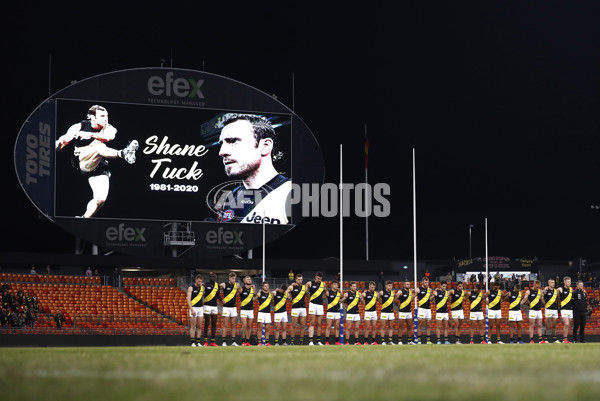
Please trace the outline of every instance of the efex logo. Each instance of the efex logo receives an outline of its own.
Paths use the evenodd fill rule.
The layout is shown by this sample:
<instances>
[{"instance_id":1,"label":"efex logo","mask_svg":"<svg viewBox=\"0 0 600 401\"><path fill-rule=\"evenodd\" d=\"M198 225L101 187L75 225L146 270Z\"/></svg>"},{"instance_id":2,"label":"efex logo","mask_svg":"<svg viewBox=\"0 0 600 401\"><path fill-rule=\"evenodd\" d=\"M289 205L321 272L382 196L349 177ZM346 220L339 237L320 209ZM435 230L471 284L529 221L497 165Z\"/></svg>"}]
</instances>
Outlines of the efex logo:
<instances>
[{"instance_id":1,"label":"efex logo","mask_svg":"<svg viewBox=\"0 0 600 401\"><path fill-rule=\"evenodd\" d=\"M146 242L144 235L146 228L131 227L127 227L122 223L115 227L114 226L106 228L106 237L108 241L115 241L138 242Z\"/></svg>"},{"instance_id":2,"label":"efex logo","mask_svg":"<svg viewBox=\"0 0 600 401\"><path fill-rule=\"evenodd\" d=\"M198 80L182 78L174 78L174 72L168 72L164 79L159 76L153 76L148 79L147 86L148 90L152 95L157 96L164 95L168 97L175 96L181 98L187 97L190 98L196 98L204 99L204 96L200 89L204 82L203 79Z\"/></svg>"}]
</instances>

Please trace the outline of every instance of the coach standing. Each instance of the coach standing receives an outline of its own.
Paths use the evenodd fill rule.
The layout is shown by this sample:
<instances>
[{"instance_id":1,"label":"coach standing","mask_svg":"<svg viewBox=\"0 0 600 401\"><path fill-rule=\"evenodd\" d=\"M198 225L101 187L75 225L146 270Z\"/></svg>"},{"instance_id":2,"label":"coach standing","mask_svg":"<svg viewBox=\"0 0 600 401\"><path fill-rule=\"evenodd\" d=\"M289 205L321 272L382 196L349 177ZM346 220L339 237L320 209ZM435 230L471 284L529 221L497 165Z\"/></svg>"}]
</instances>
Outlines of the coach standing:
<instances>
[{"instance_id":1,"label":"coach standing","mask_svg":"<svg viewBox=\"0 0 600 401\"><path fill-rule=\"evenodd\" d=\"M587 294L583 286L583 281L580 280L577 282L577 286L573 294L573 313L574 317L573 334L573 338L574 342L578 342L585 343L585 326L586 320L587 298ZM580 328L580 332L579 341L577 335L578 328Z\"/></svg>"}]
</instances>

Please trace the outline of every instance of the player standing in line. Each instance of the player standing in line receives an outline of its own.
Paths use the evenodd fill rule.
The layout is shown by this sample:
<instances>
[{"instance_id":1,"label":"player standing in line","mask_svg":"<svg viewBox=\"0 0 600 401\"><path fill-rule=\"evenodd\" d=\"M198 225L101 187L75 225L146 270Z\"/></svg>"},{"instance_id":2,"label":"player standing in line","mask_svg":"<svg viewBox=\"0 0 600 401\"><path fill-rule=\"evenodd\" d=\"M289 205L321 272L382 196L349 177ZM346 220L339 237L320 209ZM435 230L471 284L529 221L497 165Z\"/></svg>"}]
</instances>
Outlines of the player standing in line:
<instances>
[{"instance_id":1,"label":"player standing in line","mask_svg":"<svg viewBox=\"0 0 600 401\"><path fill-rule=\"evenodd\" d=\"M402 327L406 327L407 344L411 345L415 344L412 339L413 325L413 317L411 308L412 306L412 301L415 295L415 290L410 288L412 283L408 281L406 281L403 288L397 291L395 297L398 302L398 314L399 322L398 341L398 345L402 345L403 341L401 337Z\"/></svg>"},{"instance_id":2,"label":"player standing in line","mask_svg":"<svg viewBox=\"0 0 600 401\"><path fill-rule=\"evenodd\" d=\"M242 333L242 346L251 346L252 328L252 322L254 319L254 304L253 302L255 293L255 289L251 277L247 275L244 278L244 284L240 293L240 317Z\"/></svg>"},{"instance_id":3,"label":"player standing in line","mask_svg":"<svg viewBox=\"0 0 600 401\"><path fill-rule=\"evenodd\" d=\"M541 325L542 321L541 307L542 301L542 291L540 288L540 281L536 280L534 282L534 288L526 291L521 304L528 303L529 305L529 329L530 343L534 344L534 330L537 326L538 332L538 338L541 343L542 337L542 329Z\"/></svg>"},{"instance_id":4,"label":"player standing in line","mask_svg":"<svg viewBox=\"0 0 600 401\"><path fill-rule=\"evenodd\" d=\"M555 343L561 343L557 340L556 333L556 329L558 318L558 308L560 301L559 291L555 287L555 280L549 278L548 282L548 286L542 291L544 299L546 326L545 336L542 343L548 343L551 341ZM549 336L549 333L553 336L551 340Z\"/></svg>"},{"instance_id":5,"label":"player standing in line","mask_svg":"<svg viewBox=\"0 0 600 401\"><path fill-rule=\"evenodd\" d=\"M500 287L500 283L496 281L492 284L493 289L486 292L485 302L488 304L487 309L488 318L491 323L491 326L495 328L496 336L496 340L497 344L505 344L501 341L500 334L500 328L502 317L501 302L503 298L502 292L499 287ZM492 343L491 334L488 343L490 344Z\"/></svg>"},{"instance_id":6,"label":"player standing in line","mask_svg":"<svg viewBox=\"0 0 600 401\"><path fill-rule=\"evenodd\" d=\"M240 293L242 289L238 284L236 280L237 276L235 272L229 272L228 282L221 283L220 287L223 292L222 303L222 330L223 346L227 346L230 340L232 346L238 346L235 340L236 338L236 330L238 314L236 304L236 295ZM230 337L226 335L228 327L231 327L231 332Z\"/></svg>"},{"instance_id":7,"label":"player standing in line","mask_svg":"<svg viewBox=\"0 0 600 401\"><path fill-rule=\"evenodd\" d=\"M467 293L470 303L470 312L469 316L470 322L470 344L474 344L474 333L476 326L479 330L481 342L482 344L486 344L484 336L484 318L482 308L482 303L484 296L482 289L482 285L478 282L473 290Z\"/></svg>"},{"instance_id":8,"label":"player standing in line","mask_svg":"<svg viewBox=\"0 0 600 401\"><path fill-rule=\"evenodd\" d=\"M310 346L314 345L313 339L315 331L315 325L316 327L316 334L318 338L318 345L323 345L321 336L322 324L322 320L324 313L323 302L323 298L325 295L325 283L322 281L323 277L323 272L317 272L314 281L309 281L306 285L306 289L309 294L309 325L308 329L309 343Z\"/></svg>"},{"instance_id":9,"label":"player standing in line","mask_svg":"<svg viewBox=\"0 0 600 401\"><path fill-rule=\"evenodd\" d=\"M306 305L305 301L306 289L303 283L303 274L297 274L296 277L295 282L290 285L287 290L289 299L292 301L291 320L292 327L291 334L292 335L291 344L294 345L295 343L297 331L297 325L300 325L299 334L299 345L304 345L304 334L306 330Z\"/></svg>"},{"instance_id":10,"label":"player standing in line","mask_svg":"<svg viewBox=\"0 0 600 401\"><path fill-rule=\"evenodd\" d=\"M266 346L271 346L267 327L266 325L272 323L271 316L271 306L273 299L273 294L269 290L269 283L265 281L262 284L262 289L255 294L254 300L258 302L259 307L258 308L257 327L258 329L257 336L262 336L263 324L265 327L265 336ZM262 342L259 337L258 344L260 346L262 346Z\"/></svg>"},{"instance_id":11,"label":"player standing in line","mask_svg":"<svg viewBox=\"0 0 600 401\"><path fill-rule=\"evenodd\" d=\"M365 344L378 345L375 338L376 334L377 312L377 305L378 295L376 291L376 283L372 281L369 284L369 288L361 294L362 301L365 305L364 310L365 327L364 328ZM367 341L367 332L369 333Z\"/></svg>"},{"instance_id":12,"label":"player standing in line","mask_svg":"<svg viewBox=\"0 0 600 401\"><path fill-rule=\"evenodd\" d=\"M202 282L202 275L196 275L194 284L188 288L187 295L187 299L190 315L190 336L191 346L202 346L199 337L202 328L203 312L204 312L203 305L204 288Z\"/></svg>"},{"instance_id":13,"label":"player standing in line","mask_svg":"<svg viewBox=\"0 0 600 401\"><path fill-rule=\"evenodd\" d=\"M455 331L456 344L461 344L460 338L461 334L462 323L464 319L463 303L465 299L465 295L464 286L463 282L457 282L457 289L450 289L449 291L451 298L451 315L452 321L454 325Z\"/></svg>"},{"instance_id":14,"label":"player standing in line","mask_svg":"<svg viewBox=\"0 0 600 401\"><path fill-rule=\"evenodd\" d=\"M327 340L326 345L334 344L338 346L342 344L336 339L339 334L340 316L340 307L341 293L339 290L339 284L336 280L331 283L331 290L327 289L324 291L328 302L327 306L326 327L325 335ZM333 333L330 337L330 330L333 326Z\"/></svg>"},{"instance_id":15,"label":"player standing in line","mask_svg":"<svg viewBox=\"0 0 600 401\"><path fill-rule=\"evenodd\" d=\"M448 324L449 320L448 311L448 303L449 293L447 290L447 283L442 281L440 288L433 291L433 295L434 301L436 305L436 330L437 344L442 344L441 338L440 336L441 330L443 327L444 337L444 344L451 344L448 340Z\"/></svg>"},{"instance_id":16,"label":"player standing in line","mask_svg":"<svg viewBox=\"0 0 600 401\"><path fill-rule=\"evenodd\" d=\"M205 290L204 305L204 340L205 346L218 346L215 341L216 333L216 328L218 317L218 309L217 302L220 297L219 290L219 286L216 282L217 277L214 272L210 272L208 281L204 286ZM211 343L208 342L208 333L209 323L211 330Z\"/></svg>"},{"instance_id":17,"label":"player standing in line","mask_svg":"<svg viewBox=\"0 0 600 401\"><path fill-rule=\"evenodd\" d=\"M429 344L433 344L430 340L431 330L431 308L430 304L432 292L429 286L429 280L426 276L422 280L422 285L418 289L417 297L418 299L418 312L417 316L418 320L418 337L417 344L420 343L423 330L423 326L425 326L427 338L426 343Z\"/></svg>"},{"instance_id":18,"label":"player standing in line","mask_svg":"<svg viewBox=\"0 0 600 401\"><path fill-rule=\"evenodd\" d=\"M563 280L564 286L558 288L558 290L561 294L560 311L561 316L563 324L563 343L569 343L568 338L569 329L572 325L573 319L573 290L571 286L571 277L565 276Z\"/></svg>"},{"instance_id":19,"label":"player standing in line","mask_svg":"<svg viewBox=\"0 0 600 401\"><path fill-rule=\"evenodd\" d=\"M395 320L394 306L395 294L393 290L393 282L388 279L385 283L385 289L379 292L379 297L381 301L381 312L380 316L381 324L381 329L380 333L382 345L393 345L393 324ZM386 329L387 327L388 333L387 343L385 337ZM400 342L400 336L398 341Z\"/></svg>"},{"instance_id":20,"label":"player standing in line","mask_svg":"<svg viewBox=\"0 0 600 401\"><path fill-rule=\"evenodd\" d=\"M136 152L139 146L137 140L131 141L124 149L118 150L108 147L105 143L114 140L118 129L108 123L108 112L103 106L95 105L88 110L87 119L73 125L56 142L55 146L58 151L74 140L73 164L82 175L87 178L93 194L92 199L88 202L85 213L80 217L88 218L93 216L103 205L108 197L110 172L109 164L107 159L118 158L124 159L127 163L132 164L136 161Z\"/></svg>"},{"instance_id":21,"label":"player standing in line","mask_svg":"<svg viewBox=\"0 0 600 401\"><path fill-rule=\"evenodd\" d=\"M522 344L522 315L521 308L522 294L520 285L518 284L514 286L512 291L507 294L505 299L509 304L509 325L510 343L513 344L514 342L514 333L516 329L517 335L517 343Z\"/></svg>"},{"instance_id":22,"label":"player standing in line","mask_svg":"<svg viewBox=\"0 0 600 401\"><path fill-rule=\"evenodd\" d=\"M354 341L354 345L361 345L359 338L359 327L360 323L359 302L361 298L360 294L357 290L357 285L355 281L351 281L350 284L350 289L348 292L344 293L343 300L347 305L346 312L346 320L347 324L345 328L345 342L348 346L351 331L353 331Z\"/></svg>"},{"instance_id":23,"label":"player standing in line","mask_svg":"<svg viewBox=\"0 0 600 401\"><path fill-rule=\"evenodd\" d=\"M274 300L274 319L275 341L276 346L282 345L283 346L287 346L287 325L288 321L287 306L287 301L288 297L286 284L282 284L281 287L272 292Z\"/></svg>"}]
</instances>

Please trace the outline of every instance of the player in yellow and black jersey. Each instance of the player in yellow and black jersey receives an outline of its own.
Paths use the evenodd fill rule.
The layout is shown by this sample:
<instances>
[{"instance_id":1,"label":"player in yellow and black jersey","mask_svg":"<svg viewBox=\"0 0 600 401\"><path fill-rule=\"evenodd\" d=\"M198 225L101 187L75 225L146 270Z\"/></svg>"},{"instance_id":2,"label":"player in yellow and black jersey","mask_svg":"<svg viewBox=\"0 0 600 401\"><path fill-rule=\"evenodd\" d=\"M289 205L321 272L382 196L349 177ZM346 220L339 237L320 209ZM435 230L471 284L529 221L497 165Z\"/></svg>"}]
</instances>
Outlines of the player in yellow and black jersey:
<instances>
[{"instance_id":1,"label":"player in yellow and black jersey","mask_svg":"<svg viewBox=\"0 0 600 401\"><path fill-rule=\"evenodd\" d=\"M538 337L541 342L542 338L542 320L541 307L543 302L542 293L540 286L541 284L539 280L535 280L534 283L533 288L526 291L521 304L528 303L529 305L529 330L530 342L534 344L534 336L535 328L538 328Z\"/></svg>"},{"instance_id":2,"label":"player in yellow and black jersey","mask_svg":"<svg viewBox=\"0 0 600 401\"><path fill-rule=\"evenodd\" d=\"M374 339L376 334L377 312L378 294L376 291L376 282L371 281L367 290L361 294L362 301L364 304L364 335L365 339L363 343L373 345L379 345Z\"/></svg>"},{"instance_id":3,"label":"player in yellow and black jersey","mask_svg":"<svg viewBox=\"0 0 600 401\"><path fill-rule=\"evenodd\" d=\"M403 345L402 332L402 328L405 327L406 329L407 343L411 345L415 343L411 340L411 333L413 329L413 317L411 307L417 290L411 288L412 282L406 281L403 288L397 291L395 297L398 303L398 314L399 322L398 341L398 345Z\"/></svg>"},{"instance_id":4,"label":"player in yellow and black jersey","mask_svg":"<svg viewBox=\"0 0 600 401\"><path fill-rule=\"evenodd\" d=\"M317 272L314 280L310 281L306 284L306 290L309 296L309 321L308 326L309 345L314 345L313 338L316 326L316 333L318 340L318 345L322 345L325 341L321 337L322 321L324 313L323 300L325 293L325 284L323 281L323 272Z\"/></svg>"},{"instance_id":5,"label":"player in yellow and black jersey","mask_svg":"<svg viewBox=\"0 0 600 401\"><path fill-rule=\"evenodd\" d=\"M379 292L379 296L381 304L381 310L380 315L381 325L380 329L381 343L383 345L393 345L393 334L395 318L394 307L395 294L393 290L393 282L388 279L385 283L385 288ZM386 332L386 328L388 332L387 342L385 336Z\"/></svg>"},{"instance_id":6,"label":"player in yellow and black jersey","mask_svg":"<svg viewBox=\"0 0 600 401\"><path fill-rule=\"evenodd\" d=\"M350 289L348 292L344 293L343 300L347 305L346 310L345 342L348 346L351 333L352 332L354 340L353 339L355 345L361 345L359 338L359 327L360 323L359 304L362 300L360 293L357 289L357 285L355 281L351 281L350 284Z\"/></svg>"},{"instance_id":7,"label":"player in yellow and black jersey","mask_svg":"<svg viewBox=\"0 0 600 401\"><path fill-rule=\"evenodd\" d=\"M544 288L542 292L543 294L545 311L546 327L545 335L542 343L547 343L550 341L555 343L559 343L556 337L556 329L558 318L558 314L560 302L560 292L555 287L555 280L549 278L548 282L548 286ZM553 338L549 338L551 334Z\"/></svg>"},{"instance_id":8,"label":"player in yellow and black jersey","mask_svg":"<svg viewBox=\"0 0 600 401\"><path fill-rule=\"evenodd\" d=\"M304 336L306 329L306 316L307 318L305 298L307 294L306 293L306 288L303 284L303 274L296 274L295 282L290 285L287 290L288 296L292 303L291 316L291 326L292 324L291 333L292 337L291 342L292 346L295 343L297 334L299 334L299 345L304 345ZM300 326L298 330L296 325Z\"/></svg>"},{"instance_id":9,"label":"player in yellow and black jersey","mask_svg":"<svg viewBox=\"0 0 600 401\"><path fill-rule=\"evenodd\" d=\"M339 283L335 281L331 283L331 288L325 290L325 296L328 302L327 305L326 328L325 335L327 339L325 344L328 345L332 344L341 345L341 343L336 340L336 335L339 335L340 313L341 291L339 291ZM333 326L333 334L330 338L331 329Z\"/></svg>"},{"instance_id":10,"label":"player in yellow and black jersey","mask_svg":"<svg viewBox=\"0 0 600 401\"><path fill-rule=\"evenodd\" d=\"M188 287L187 296L187 301L190 317L190 340L192 346L203 346L199 339L201 331L203 316L203 305L204 289L202 275L196 275L194 283L192 286Z\"/></svg>"},{"instance_id":11,"label":"player in yellow and black jersey","mask_svg":"<svg viewBox=\"0 0 600 401\"><path fill-rule=\"evenodd\" d=\"M220 284L220 288L222 291L222 330L223 346L227 346L229 342L233 346L238 346L235 340L236 336L236 330L238 313L237 311L236 300L237 296L242 290L241 286L236 282L237 276L235 272L230 272L229 274L228 281ZM230 327L231 332L230 336L226 334L229 327Z\"/></svg>"}]
</instances>

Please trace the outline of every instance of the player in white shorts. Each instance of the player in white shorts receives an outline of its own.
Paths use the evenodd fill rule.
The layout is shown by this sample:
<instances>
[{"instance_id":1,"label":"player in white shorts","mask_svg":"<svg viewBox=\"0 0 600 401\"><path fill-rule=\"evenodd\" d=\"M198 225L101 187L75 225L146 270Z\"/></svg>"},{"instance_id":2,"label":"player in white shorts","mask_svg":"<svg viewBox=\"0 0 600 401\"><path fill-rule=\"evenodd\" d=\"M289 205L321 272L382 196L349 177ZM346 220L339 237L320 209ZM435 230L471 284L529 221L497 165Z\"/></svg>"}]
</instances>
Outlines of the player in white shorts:
<instances>
[{"instance_id":1,"label":"player in white shorts","mask_svg":"<svg viewBox=\"0 0 600 401\"><path fill-rule=\"evenodd\" d=\"M187 296L186 297L190 315L190 330L189 334L190 336L191 346L203 346L199 338L202 326L203 316L204 311L203 306L204 287L202 282L203 280L201 275L196 275L194 285L188 287Z\"/></svg>"},{"instance_id":2,"label":"player in white shorts","mask_svg":"<svg viewBox=\"0 0 600 401\"><path fill-rule=\"evenodd\" d=\"M362 301L365 305L364 310L364 328L365 344L379 345L374 338L376 334L377 312L378 295L376 291L376 283L372 281L369 284L368 290L364 291L361 295Z\"/></svg>"},{"instance_id":3,"label":"player in white shorts","mask_svg":"<svg viewBox=\"0 0 600 401\"><path fill-rule=\"evenodd\" d=\"M339 290L339 283L335 281L331 283L331 289L326 289L325 296L328 302L327 304L326 327L325 336L327 340L325 345L333 344L340 345L342 344L336 339L339 334L340 316L340 309L341 293ZM330 338L331 328L333 328L333 334Z\"/></svg>"},{"instance_id":4,"label":"player in white shorts","mask_svg":"<svg viewBox=\"0 0 600 401\"><path fill-rule=\"evenodd\" d=\"M456 344L461 344L460 340L462 324L464 320L464 315L463 304L466 297L466 293L464 290L464 282L457 282L457 288L449 290L451 306L451 311L450 311L452 322L455 328L455 340Z\"/></svg>"},{"instance_id":5,"label":"player in white shorts","mask_svg":"<svg viewBox=\"0 0 600 401\"><path fill-rule=\"evenodd\" d=\"M292 337L291 344L295 344L297 331L299 331L299 345L304 345L304 335L306 328L306 315L307 317L305 300L306 292L306 288L303 284L303 274L297 274L294 282L287 288L288 298L292 301L291 318L291 333Z\"/></svg>"},{"instance_id":6,"label":"player in white shorts","mask_svg":"<svg viewBox=\"0 0 600 401\"><path fill-rule=\"evenodd\" d=\"M433 344L430 340L431 330L431 300L432 290L429 286L429 277L422 277L422 285L418 289L416 295L418 298L418 309L417 313L418 325L417 329L418 339L417 343L420 343L424 327L427 337L426 344Z\"/></svg>"},{"instance_id":7,"label":"player in white shorts","mask_svg":"<svg viewBox=\"0 0 600 401\"><path fill-rule=\"evenodd\" d=\"M359 304L362 300L360 294L357 290L357 285L355 281L350 282L350 289L348 292L344 293L343 300L347 305L346 311L347 311L346 317L345 336L345 343L349 345L350 334L352 333L354 337L354 345L361 345L359 338L359 327L360 323Z\"/></svg>"},{"instance_id":8,"label":"player in white shorts","mask_svg":"<svg viewBox=\"0 0 600 401\"><path fill-rule=\"evenodd\" d=\"M315 332L315 326L316 328L316 333L318 340L318 345L322 345L325 341L321 337L322 322L324 314L323 301L325 294L325 283L322 281L323 277L323 272L317 272L313 281L306 282L306 290L309 295L309 317L308 326L309 345L314 345L313 339Z\"/></svg>"},{"instance_id":9,"label":"player in white shorts","mask_svg":"<svg viewBox=\"0 0 600 401\"><path fill-rule=\"evenodd\" d=\"M380 314L381 324L380 333L382 345L393 345L393 324L395 320L394 306L395 294L393 290L393 282L388 279L385 283L385 288L379 292L379 296L381 304L381 309ZM388 333L387 342L385 335L387 329Z\"/></svg>"},{"instance_id":10,"label":"player in white shorts","mask_svg":"<svg viewBox=\"0 0 600 401\"><path fill-rule=\"evenodd\" d=\"M555 287L555 280L549 278L548 285L543 291L546 323L546 336L543 342L546 343L550 342L559 343L559 342L556 336L556 328L558 320L558 311L560 304L560 292ZM549 338L551 334L553 338Z\"/></svg>"},{"instance_id":11,"label":"player in white shorts","mask_svg":"<svg viewBox=\"0 0 600 401\"><path fill-rule=\"evenodd\" d=\"M502 320L501 302L507 298L508 294L502 294L499 282L495 281L492 285L492 289L486 292L486 297L485 301L488 305L487 310L488 317L490 324L490 337L488 343L492 344L492 332L495 327L496 340L497 344L505 344L501 341L500 334L500 327Z\"/></svg>"},{"instance_id":12,"label":"player in white shorts","mask_svg":"<svg viewBox=\"0 0 600 401\"><path fill-rule=\"evenodd\" d=\"M538 328L538 337L541 343L542 339L542 320L541 307L543 302L542 291L540 288L541 282L535 279L533 288L526 291L520 304L529 303L529 330L530 342L534 343L534 337L535 328Z\"/></svg>"},{"instance_id":13,"label":"player in white shorts","mask_svg":"<svg viewBox=\"0 0 600 401\"><path fill-rule=\"evenodd\" d=\"M263 281L261 290L255 294L254 301L258 301L258 307L257 326L258 330L257 334L261 339L264 327L265 346L271 346L270 342L270 338L267 325L272 323L271 316L271 307L273 299L273 294L269 290L269 282ZM259 346L264 345L260 339L258 343Z\"/></svg>"},{"instance_id":14,"label":"player in white shorts","mask_svg":"<svg viewBox=\"0 0 600 401\"><path fill-rule=\"evenodd\" d=\"M484 323L484 318L482 308L482 303L484 298L484 294L482 290L482 286L480 283L476 283L473 291L468 291L467 294L470 304L470 312L469 316L470 322L470 344L474 344L474 333L476 328L478 328L482 344L487 344L484 337L485 326Z\"/></svg>"},{"instance_id":15,"label":"player in white shorts","mask_svg":"<svg viewBox=\"0 0 600 401\"><path fill-rule=\"evenodd\" d=\"M510 342L511 344L515 343L514 338L514 333L516 329L517 335L517 343L522 344L521 338L522 334L522 319L521 305L522 297L521 288L518 284L513 287L512 291L508 292L504 300L509 304L508 310L509 314L508 319Z\"/></svg>"},{"instance_id":16,"label":"player in white shorts","mask_svg":"<svg viewBox=\"0 0 600 401\"><path fill-rule=\"evenodd\" d=\"M447 290L447 282L442 282L439 288L433 291L433 298L432 302L435 302L436 308L436 336L438 340L436 344L442 344L442 340L440 335L443 328L444 337L443 342L445 344L451 344L448 340L448 325L449 321L448 302L451 294Z\"/></svg>"},{"instance_id":17,"label":"player in white shorts","mask_svg":"<svg viewBox=\"0 0 600 401\"><path fill-rule=\"evenodd\" d=\"M242 333L242 346L251 346L250 342L252 337L252 323L254 319L254 296L256 292L250 276L246 275L243 280L245 284L241 287L240 298L240 318Z\"/></svg>"},{"instance_id":18,"label":"player in white shorts","mask_svg":"<svg viewBox=\"0 0 600 401\"><path fill-rule=\"evenodd\" d=\"M237 295L242 291L241 286L236 282L237 276L235 272L230 272L229 274L228 281L220 284L220 289L222 292L222 330L223 346L227 346L229 341L233 347L239 345L235 342L238 311L237 313L236 299ZM230 327L231 334L227 336L227 331Z\"/></svg>"},{"instance_id":19,"label":"player in white shorts","mask_svg":"<svg viewBox=\"0 0 600 401\"><path fill-rule=\"evenodd\" d=\"M563 324L563 343L569 343L568 338L569 329L572 325L573 319L573 290L571 286L571 278L566 275L563 279L564 285L558 288L561 297L560 312Z\"/></svg>"},{"instance_id":20,"label":"player in white shorts","mask_svg":"<svg viewBox=\"0 0 600 401\"><path fill-rule=\"evenodd\" d=\"M397 291L395 297L398 304L399 332L398 330L398 345L403 344L402 335L402 330L404 326L406 330L407 343L412 345L414 343L411 338L413 338L412 331L413 333L413 316L411 311L412 303L415 294L415 290L410 288L412 283L408 281L406 281L403 288Z\"/></svg>"},{"instance_id":21,"label":"player in white shorts","mask_svg":"<svg viewBox=\"0 0 600 401\"><path fill-rule=\"evenodd\" d=\"M287 304L288 295L287 292L287 286L283 283L281 287L272 292L273 298L274 312L273 321L274 319L275 342L275 346L283 345L283 346L287 345L287 325L288 321Z\"/></svg>"}]
</instances>

